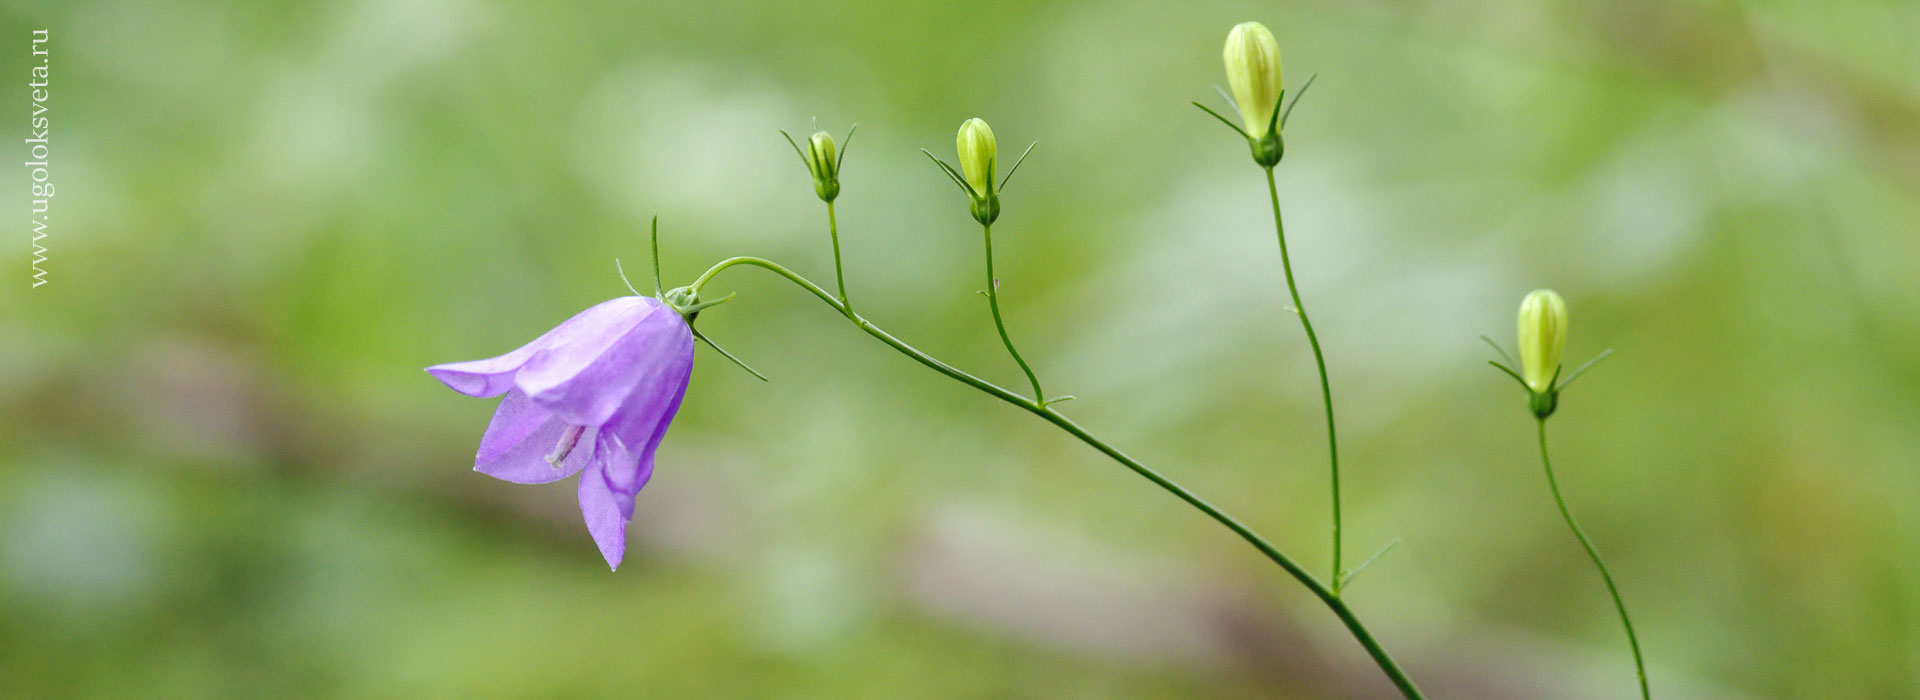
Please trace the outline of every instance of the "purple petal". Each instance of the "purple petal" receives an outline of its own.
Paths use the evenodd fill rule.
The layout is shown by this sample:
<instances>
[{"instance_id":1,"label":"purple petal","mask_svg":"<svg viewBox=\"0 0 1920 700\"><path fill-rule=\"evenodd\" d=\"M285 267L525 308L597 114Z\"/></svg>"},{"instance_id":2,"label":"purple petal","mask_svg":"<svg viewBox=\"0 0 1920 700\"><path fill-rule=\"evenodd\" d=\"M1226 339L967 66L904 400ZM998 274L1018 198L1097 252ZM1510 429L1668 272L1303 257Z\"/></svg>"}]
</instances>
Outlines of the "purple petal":
<instances>
[{"instance_id":1,"label":"purple petal","mask_svg":"<svg viewBox=\"0 0 1920 700\"><path fill-rule=\"evenodd\" d=\"M653 469L652 454L635 455L618 437L603 433L597 447L601 458L582 473L579 486L579 499L584 519L592 536L610 568L616 570L624 558L627 531L634 509L635 495L650 479Z\"/></svg>"},{"instance_id":2,"label":"purple petal","mask_svg":"<svg viewBox=\"0 0 1920 700\"><path fill-rule=\"evenodd\" d=\"M623 313L598 324L579 324L552 339L545 350L526 363L515 376L515 384L537 404L575 425L602 426L641 403L656 402L664 390L684 391L685 376L690 370L693 353L693 335L682 317L669 306L648 297L625 297L629 302Z\"/></svg>"},{"instance_id":3,"label":"purple petal","mask_svg":"<svg viewBox=\"0 0 1920 700\"><path fill-rule=\"evenodd\" d=\"M623 465L650 473L655 453L683 401L690 379L693 360L693 349L690 336L683 347L673 348L678 352L662 353L642 373L636 391L602 429L603 438L623 451L638 447L628 459L611 462L616 466ZM644 476L638 483L645 484Z\"/></svg>"},{"instance_id":4,"label":"purple petal","mask_svg":"<svg viewBox=\"0 0 1920 700\"><path fill-rule=\"evenodd\" d=\"M517 390L510 390L501 401L481 440L476 457L476 466L491 461L519 444L554 418L552 413L532 403L524 393Z\"/></svg>"},{"instance_id":5,"label":"purple petal","mask_svg":"<svg viewBox=\"0 0 1920 700\"><path fill-rule=\"evenodd\" d=\"M671 356L651 367L651 372L643 376L638 390L603 428L603 432L617 439L623 447L637 446L639 460L650 465L654 454L682 403L690 378L692 366L692 348L689 342L683 355Z\"/></svg>"},{"instance_id":6,"label":"purple petal","mask_svg":"<svg viewBox=\"0 0 1920 700\"><path fill-rule=\"evenodd\" d=\"M489 397L501 395L513 387L515 374L524 366L541 355L549 346L576 338L586 329L603 329L612 326L627 327L652 308L639 300L659 306L665 306L656 301L639 297L620 297L586 309L525 345L506 354L487 359L443 364L427 368L428 372L456 391L475 397Z\"/></svg>"},{"instance_id":7,"label":"purple petal","mask_svg":"<svg viewBox=\"0 0 1920 700\"><path fill-rule=\"evenodd\" d=\"M642 392L601 430L599 459L595 468L583 472L579 494L583 515L590 531L610 566L616 569L623 558L627 526L631 519L636 495L650 480L654 470L656 450L682 402L690 376L692 359L690 346L686 355L658 365L642 384ZM631 444L642 448L637 452L631 451Z\"/></svg>"},{"instance_id":8,"label":"purple petal","mask_svg":"<svg viewBox=\"0 0 1920 700\"><path fill-rule=\"evenodd\" d=\"M550 483L578 473L594 458L594 432L589 428L582 434L568 436L569 425L531 402L520 391L511 391L503 400L482 439L474 470L505 481L526 484ZM547 460L563 437L572 437L577 440L557 469Z\"/></svg>"}]
</instances>

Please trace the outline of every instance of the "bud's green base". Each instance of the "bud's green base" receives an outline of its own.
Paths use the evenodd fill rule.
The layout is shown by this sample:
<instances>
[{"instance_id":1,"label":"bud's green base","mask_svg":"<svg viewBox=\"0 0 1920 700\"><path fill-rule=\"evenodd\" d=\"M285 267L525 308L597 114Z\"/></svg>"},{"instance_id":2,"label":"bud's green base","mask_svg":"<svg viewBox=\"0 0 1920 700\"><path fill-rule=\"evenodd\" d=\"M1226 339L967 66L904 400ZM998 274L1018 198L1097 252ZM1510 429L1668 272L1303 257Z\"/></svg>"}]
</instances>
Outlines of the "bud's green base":
<instances>
[{"instance_id":1,"label":"bud's green base","mask_svg":"<svg viewBox=\"0 0 1920 700\"><path fill-rule=\"evenodd\" d=\"M1529 408L1537 418L1544 419L1551 415L1557 408L1557 399L1558 391L1550 390L1546 392L1530 392L1529 399Z\"/></svg>"},{"instance_id":2,"label":"bud's green base","mask_svg":"<svg viewBox=\"0 0 1920 700\"><path fill-rule=\"evenodd\" d=\"M991 193L983 197L975 197L971 199L970 210L972 216L983 225L990 225L996 221L1000 213L1000 205L997 195Z\"/></svg>"},{"instance_id":3,"label":"bud's green base","mask_svg":"<svg viewBox=\"0 0 1920 700\"><path fill-rule=\"evenodd\" d=\"M1249 139L1249 143L1251 154L1255 162L1263 167L1272 168L1280 162L1284 153L1284 142L1277 131L1269 131L1266 135L1256 138Z\"/></svg>"}]
</instances>

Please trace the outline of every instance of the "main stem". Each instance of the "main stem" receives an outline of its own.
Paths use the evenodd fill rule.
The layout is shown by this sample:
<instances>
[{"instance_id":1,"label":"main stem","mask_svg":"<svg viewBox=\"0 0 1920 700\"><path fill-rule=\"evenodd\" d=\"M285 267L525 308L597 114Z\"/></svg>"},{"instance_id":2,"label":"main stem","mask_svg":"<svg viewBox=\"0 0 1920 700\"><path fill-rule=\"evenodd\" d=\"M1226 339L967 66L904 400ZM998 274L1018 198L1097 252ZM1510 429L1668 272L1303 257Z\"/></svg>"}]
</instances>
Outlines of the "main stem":
<instances>
[{"instance_id":1,"label":"main stem","mask_svg":"<svg viewBox=\"0 0 1920 700\"><path fill-rule=\"evenodd\" d=\"M774 272L808 291L844 315L860 329L910 358L940 373L1008 403L1035 414L1079 439L1215 520L1243 539L1297 580L1332 610L1407 700L1424 700L1424 696L1341 598L1278 548L1234 518L1175 482L1100 439L1038 399L1029 399L936 359L889 334L849 309L826 291L797 273L772 261L754 257L734 257L719 262L700 276L691 286L696 293L720 271L738 265L751 265Z\"/></svg>"},{"instance_id":2,"label":"main stem","mask_svg":"<svg viewBox=\"0 0 1920 700\"><path fill-rule=\"evenodd\" d=\"M1563 518L1599 571L1616 607L1630 644L1643 700L1651 700L1647 676L1639 644L1622 598L1608 568L1595 547L1571 514L1558 486L1548 453L1545 418L1538 418L1539 443L1543 465L1552 494Z\"/></svg>"},{"instance_id":3,"label":"main stem","mask_svg":"<svg viewBox=\"0 0 1920 700\"><path fill-rule=\"evenodd\" d=\"M837 223L833 200L828 200L826 204L829 221L829 229L833 252L836 280L839 293L839 299L849 317L853 312L847 295L842 268L841 254L837 236Z\"/></svg>"},{"instance_id":4,"label":"main stem","mask_svg":"<svg viewBox=\"0 0 1920 700\"><path fill-rule=\"evenodd\" d=\"M1339 463L1334 411L1328 374L1322 350L1301 298L1291 267L1273 168L1268 166L1265 171L1285 277L1294 307L1294 312L1301 324L1310 343L1321 385L1329 448L1332 507L1332 592L1338 596L1345 574L1342 568L1342 526Z\"/></svg>"},{"instance_id":5,"label":"main stem","mask_svg":"<svg viewBox=\"0 0 1920 700\"><path fill-rule=\"evenodd\" d=\"M997 290L998 284L993 265L993 256L990 224L983 224L983 238L985 243L986 266L989 285L985 293L989 301L993 319L999 334L1010 354L1032 384L1036 402L1045 405L1045 396L1036 375L1015 348L1005 327L997 301Z\"/></svg>"}]
</instances>

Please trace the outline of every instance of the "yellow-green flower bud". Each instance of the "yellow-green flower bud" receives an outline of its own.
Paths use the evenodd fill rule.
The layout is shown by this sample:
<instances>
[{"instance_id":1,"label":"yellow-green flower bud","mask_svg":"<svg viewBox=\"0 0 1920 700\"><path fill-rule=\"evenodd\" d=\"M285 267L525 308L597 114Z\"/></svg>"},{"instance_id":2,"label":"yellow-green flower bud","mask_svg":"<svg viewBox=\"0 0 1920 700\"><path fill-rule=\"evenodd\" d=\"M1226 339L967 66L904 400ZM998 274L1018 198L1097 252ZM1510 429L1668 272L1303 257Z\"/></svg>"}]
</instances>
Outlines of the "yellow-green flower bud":
<instances>
[{"instance_id":1,"label":"yellow-green flower bud","mask_svg":"<svg viewBox=\"0 0 1920 700\"><path fill-rule=\"evenodd\" d=\"M966 180L971 187L976 198L988 198L994 194L993 185L994 172L997 153L997 144L992 130L986 122L978 118L972 118L962 124L957 135L957 149L960 168Z\"/></svg>"},{"instance_id":2,"label":"yellow-green flower bud","mask_svg":"<svg viewBox=\"0 0 1920 700\"><path fill-rule=\"evenodd\" d=\"M1230 89L1241 114L1249 138L1257 140L1267 135L1274 124L1274 114L1279 103L1282 83L1282 64L1278 45L1272 33L1259 22L1245 22L1233 27L1227 38L1223 54Z\"/></svg>"},{"instance_id":3,"label":"yellow-green flower bud","mask_svg":"<svg viewBox=\"0 0 1920 700\"><path fill-rule=\"evenodd\" d=\"M1568 317L1564 301L1555 291L1539 288L1529 293L1521 303L1518 316L1518 339L1522 376L1529 388L1537 394L1551 393L1552 383L1560 366L1568 328Z\"/></svg>"},{"instance_id":4,"label":"yellow-green flower bud","mask_svg":"<svg viewBox=\"0 0 1920 700\"><path fill-rule=\"evenodd\" d=\"M832 201L840 191L837 179L838 162L836 160L835 141L826 131L820 131L813 134L808 140L807 155L807 164L814 177L817 195L824 201Z\"/></svg>"}]
</instances>

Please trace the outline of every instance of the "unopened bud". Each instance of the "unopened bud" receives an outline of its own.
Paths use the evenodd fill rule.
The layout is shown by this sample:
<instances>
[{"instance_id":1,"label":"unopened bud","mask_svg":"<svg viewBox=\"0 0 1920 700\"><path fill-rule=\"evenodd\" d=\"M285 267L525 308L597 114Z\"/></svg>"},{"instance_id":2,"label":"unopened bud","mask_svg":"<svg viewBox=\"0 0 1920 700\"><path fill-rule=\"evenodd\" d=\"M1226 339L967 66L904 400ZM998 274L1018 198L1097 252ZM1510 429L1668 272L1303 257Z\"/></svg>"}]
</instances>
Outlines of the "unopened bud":
<instances>
[{"instance_id":1,"label":"unopened bud","mask_svg":"<svg viewBox=\"0 0 1920 700\"><path fill-rule=\"evenodd\" d=\"M963 123L958 131L956 143L960 167L965 178L977 198L984 198L994 194L993 187L994 172L997 153L997 144L992 130L986 122L978 118L972 118Z\"/></svg>"},{"instance_id":2,"label":"unopened bud","mask_svg":"<svg viewBox=\"0 0 1920 700\"><path fill-rule=\"evenodd\" d=\"M1568 316L1564 300L1554 290L1540 289L1529 293L1520 306L1518 317L1518 339L1522 376L1526 384L1536 394L1551 394L1555 375L1560 367L1568 328Z\"/></svg>"},{"instance_id":3,"label":"unopened bud","mask_svg":"<svg viewBox=\"0 0 1920 700\"><path fill-rule=\"evenodd\" d=\"M807 149L807 163L814 179L817 195L824 201L832 202L839 192L837 155L833 138L826 131L818 131L809 138Z\"/></svg>"},{"instance_id":4,"label":"unopened bud","mask_svg":"<svg viewBox=\"0 0 1920 700\"><path fill-rule=\"evenodd\" d=\"M972 118L962 124L957 134L956 145L961 171L971 190L970 214L983 225L990 225L998 218L1000 207L994 181L997 152L997 143L991 127L982 119Z\"/></svg>"},{"instance_id":5,"label":"unopened bud","mask_svg":"<svg viewBox=\"0 0 1920 700\"><path fill-rule=\"evenodd\" d=\"M1282 64L1278 45L1272 33L1259 22L1244 22L1232 28L1226 41L1223 56L1230 89L1242 117L1246 132L1251 139L1261 139L1276 127L1275 114L1279 104L1282 82Z\"/></svg>"}]
</instances>

